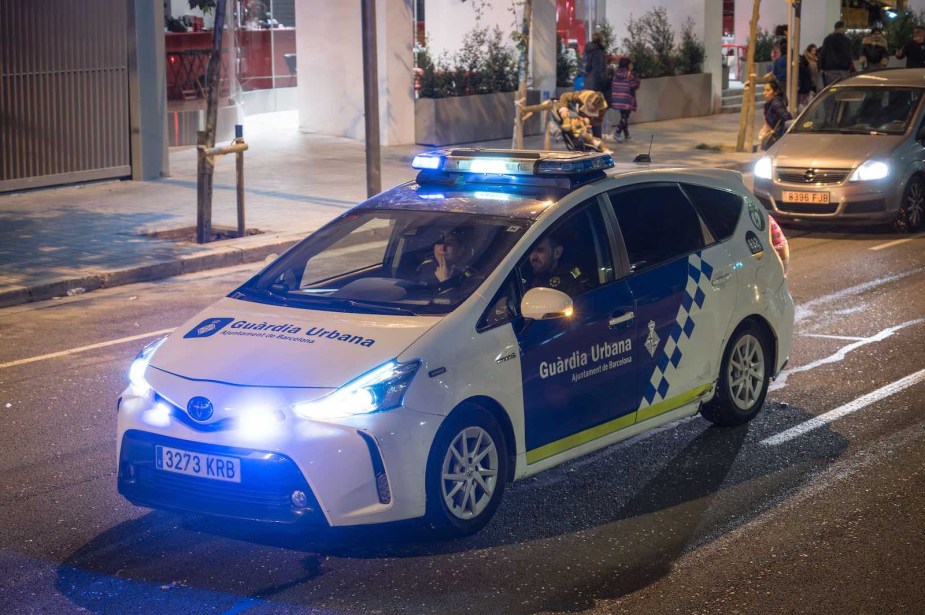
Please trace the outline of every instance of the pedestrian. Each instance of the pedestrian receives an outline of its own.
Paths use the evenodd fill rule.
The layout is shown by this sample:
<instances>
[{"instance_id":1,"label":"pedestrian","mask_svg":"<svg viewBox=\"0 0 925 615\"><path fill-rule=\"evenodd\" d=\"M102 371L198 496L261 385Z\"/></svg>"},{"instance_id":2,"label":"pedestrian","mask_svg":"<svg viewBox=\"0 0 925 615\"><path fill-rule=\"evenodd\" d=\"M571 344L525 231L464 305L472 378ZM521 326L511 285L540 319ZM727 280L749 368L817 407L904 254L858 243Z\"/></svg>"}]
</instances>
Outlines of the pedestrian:
<instances>
[{"instance_id":1,"label":"pedestrian","mask_svg":"<svg viewBox=\"0 0 925 615\"><path fill-rule=\"evenodd\" d=\"M782 90L786 92L786 83L788 66L787 47L786 39L778 43L778 54L773 63L771 72L779 84Z\"/></svg>"},{"instance_id":2,"label":"pedestrian","mask_svg":"<svg viewBox=\"0 0 925 615\"><path fill-rule=\"evenodd\" d=\"M822 90L823 86L819 65L818 54L818 49L815 44L811 44L806 47L804 55L808 65L813 85L813 91L817 94Z\"/></svg>"},{"instance_id":3,"label":"pedestrian","mask_svg":"<svg viewBox=\"0 0 925 615\"><path fill-rule=\"evenodd\" d=\"M766 150L774 143L781 138L786 130L788 121L793 119L787 108L787 101L779 83L774 79L769 79L765 84L763 91L765 102L764 112L765 124L759 135L762 150Z\"/></svg>"},{"instance_id":4,"label":"pedestrian","mask_svg":"<svg viewBox=\"0 0 925 615\"><path fill-rule=\"evenodd\" d=\"M809 103L818 92L814 81L812 75L808 58L805 54L800 56L799 60L798 77L798 87L797 91L798 97L798 110L802 111Z\"/></svg>"},{"instance_id":5,"label":"pedestrian","mask_svg":"<svg viewBox=\"0 0 925 615\"><path fill-rule=\"evenodd\" d=\"M874 26L871 30L869 35L862 40L862 51L859 60L863 67L870 69L881 68L885 68L888 64L890 53L889 55L887 39L882 35L882 29L878 26Z\"/></svg>"},{"instance_id":6,"label":"pedestrian","mask_svg":"<svg viewBox=\"0 0 925 615\"><path fill-rule=\"evenodd\" d=\"M606 99L605 91L608 85L606 77L606 59L607 55L603 45L604 40L602 32L595 32L592 36L592 40L586 44L583 63L584 83L584 90L592 90L600 93ZM593 127L593 135L597 138L601 138L602 134L601 124L599 123Z\"/></svg>"},{"instance_id":7,"label":"pedestrian","mask_svg":"<svg viewBox=\"0 0 925 615\"><path fill-rule=\"evenodd\" d=\"M628 129L628 120L631 113L637 109L636 92L640 86L640 81L632 72L632 63L629 57L624 56L620 58L619 62L611 83L611 107L620 112L620 119L614 136L617 142L623 142L631 139Z\"/></svg>"},{"instance_id":8,"label":"pedestrian","mask_svg":"<svg viewBox=\"0 0 925 615\"><path fill-rule=\"evenodd\" d=\"M925 26L915 26L913 29L913 39L895 53L898 59L906 58L906 68L921 68L925 67Z\"/></svg>"},{"instance_id":9,"label":"pedestrian","mask_svg":"<svg viewBox=\"0 0 925 615\"><path fill-rule=\"evenodd\" d=\"M822 73L823 83L827 86L848 74L853 65L852 44L850 39L845 33L845 21L837 21L834 25L834 31L825 37L819 57L819 66Z\"/></svg>"}]
</instances>

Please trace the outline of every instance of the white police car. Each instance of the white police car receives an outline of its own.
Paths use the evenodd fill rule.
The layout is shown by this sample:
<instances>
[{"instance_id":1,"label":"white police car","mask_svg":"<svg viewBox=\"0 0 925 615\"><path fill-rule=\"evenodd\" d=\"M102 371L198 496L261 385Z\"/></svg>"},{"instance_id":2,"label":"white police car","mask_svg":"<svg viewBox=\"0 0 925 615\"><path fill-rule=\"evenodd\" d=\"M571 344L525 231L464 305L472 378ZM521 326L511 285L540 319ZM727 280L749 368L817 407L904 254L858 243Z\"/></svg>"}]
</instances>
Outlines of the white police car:
<instances>
[{"instance_id":1,"label":"white police car","mask_svg":"<svg viewBox=\"0 0 925 615\"><path fill-rule=\"evenodd\" d=\"M131 365L130 384L118 401L118 485L121 495L139 505L287 523L314 521L340 527L422 517L452 535L478 531L495 512L506 484L665 423L699 412L718 425L740 424L752 418L763 405L769 382L784 366L791 348L793 305L786 283L786 240L735 171L638 168L615 169L610 155L457 149L417 156L418 179L375 196L321 228L230 294L163 339L148 345Z\"/></svg>"}]
</instances>

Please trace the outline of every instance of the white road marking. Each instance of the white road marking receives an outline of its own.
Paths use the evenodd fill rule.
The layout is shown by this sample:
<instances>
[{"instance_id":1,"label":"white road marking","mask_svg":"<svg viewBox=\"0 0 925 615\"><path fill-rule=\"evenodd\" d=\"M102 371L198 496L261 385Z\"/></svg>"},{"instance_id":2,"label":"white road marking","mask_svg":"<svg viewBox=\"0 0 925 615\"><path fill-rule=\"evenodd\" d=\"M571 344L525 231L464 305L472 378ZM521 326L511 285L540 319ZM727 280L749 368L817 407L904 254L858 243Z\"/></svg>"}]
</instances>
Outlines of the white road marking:
<instances>
[{"instance_id":1,"label":"white road marking","mask_svg":"<svg viewBox=\"0 0 925 615\"><path fill-rule=\"evenodd\" d=\"M872 251L876 251L884 249L905 243L925 236L925 232L905 238L896 240L875 246L868 249Z\"/></svg>"},{"instance_id":2,"label":"white road marking","mask_svg":"<svg viewBox=\"0 0 925 615\"><path fill-rule=\"evenodd\" d=\"M854 343L846 345L830 356L812 362L808 364L783 371L773 383L769 387L769 391L775 391L786 387L788 377L792 374L810 370L823 365L838 362L844 359L847 354L851 351L871 343L881 341L893 335L898 331L907 327L925 322L925 318L920 318L885 329L874 335L867 338L861 338Z\"/></svg>"},{"instance_id":3,"label":"white road marking","mask_svg":"<svg viewBox=\"0 0 925 615\"><path fill-rule=\"evenodd\" d=\"M859 341L867 339L862 337L845 336L831 335L821 334L801 333L797 334L806 337L812 337L828 339L832 339L854 341Z\"/></svg>"},{"instance_id":4,"label":"white road marking","mask_svg":"<svg viewBox=\"0 0 925 615\"><path fill-rule=\"evenodd\" d=\"M853 295L860 294L877 287L891 282L900 280L913 275L925 272L925 267L912 270L888 276L834 292L800 304L796 306L795 320L798 322L805 319L814 314L815 307Z\"/></svg>"},{"instance_id":5,"label":"white road marking","mask_svg":"<svg viewBox=\"0 0 925 615\"><path fill-rule=\"evenodd\" d=\"M777 445L800 436L810 431L828 424L842 417L862 409L872 404L925 380L925 368L865 395L857 399L778 434L760 442L766 445Z\"/></svg>"},{"instance_id":6,"label":"white road marking","mask_svg":"<svg viewBox=\"0 0 925 615\"><path fill-rule=\"evenodd\" d=\"M167 335L175 330L172 328L152 332L89 345L29 358L17 360L0 364L0 369L66 356L90 350L121 344L152 337Z\"/></svg>"}]
</instances>

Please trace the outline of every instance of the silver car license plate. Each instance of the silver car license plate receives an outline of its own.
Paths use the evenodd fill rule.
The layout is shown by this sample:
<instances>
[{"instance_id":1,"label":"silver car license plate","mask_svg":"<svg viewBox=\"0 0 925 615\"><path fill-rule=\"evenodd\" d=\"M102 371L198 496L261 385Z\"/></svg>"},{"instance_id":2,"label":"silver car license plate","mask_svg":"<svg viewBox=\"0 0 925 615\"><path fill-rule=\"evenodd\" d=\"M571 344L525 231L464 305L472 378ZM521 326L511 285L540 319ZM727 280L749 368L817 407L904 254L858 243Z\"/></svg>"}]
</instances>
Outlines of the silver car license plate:
<instances>
[{"instance_id":1,"label":"silver car license plate","mask_svg":"<svg viewBox=\"0 0 925 615\"><path fill-rule=\"evenodd\" d=\"M204 478L237 483L241 483L241 475L240 460L236 458L212 455L157 445L155 449L155 466L159 470Z\"/></svg>"},{"instance_id":2,"label":"silver car license plate","mask_svg":"<svg viewBox=\"0 0 925 615\"><path fill-rule=\"evenodd\" d=\"M796 203L825 204L830 204L830 196L829 192L817 192L795 191L783 191L782 198L783 202Z\"/></svg>"}]
</instances>

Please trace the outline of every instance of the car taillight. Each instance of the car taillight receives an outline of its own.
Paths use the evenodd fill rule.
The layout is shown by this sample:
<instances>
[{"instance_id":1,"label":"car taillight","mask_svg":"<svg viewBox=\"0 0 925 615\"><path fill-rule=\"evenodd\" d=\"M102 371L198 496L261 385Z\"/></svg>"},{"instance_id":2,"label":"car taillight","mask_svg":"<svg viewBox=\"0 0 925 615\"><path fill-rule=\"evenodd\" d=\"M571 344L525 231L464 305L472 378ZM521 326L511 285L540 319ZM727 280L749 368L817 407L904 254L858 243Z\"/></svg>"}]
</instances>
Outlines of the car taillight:
<instances>
[{"instance_id":1,"label":"car taillight","mask_svg":"<svg viewBox=\"0 0 925 615\"><path fill-rule=\"evenodd\" d=\"M783 267L785 278L787 274L789 262L789 247L788 242L780 226L773 217L769 216L769 229L770 241Z\"/></svg>"}]
</instances>

